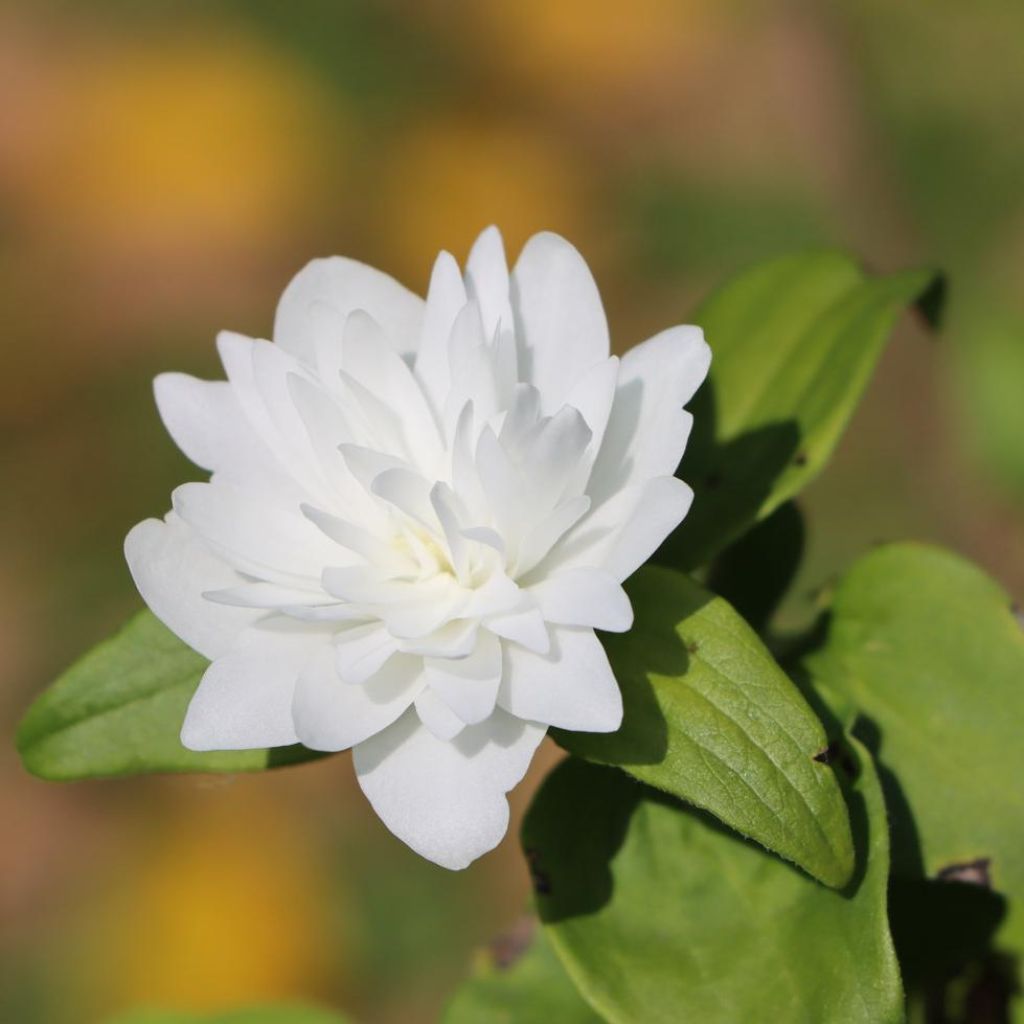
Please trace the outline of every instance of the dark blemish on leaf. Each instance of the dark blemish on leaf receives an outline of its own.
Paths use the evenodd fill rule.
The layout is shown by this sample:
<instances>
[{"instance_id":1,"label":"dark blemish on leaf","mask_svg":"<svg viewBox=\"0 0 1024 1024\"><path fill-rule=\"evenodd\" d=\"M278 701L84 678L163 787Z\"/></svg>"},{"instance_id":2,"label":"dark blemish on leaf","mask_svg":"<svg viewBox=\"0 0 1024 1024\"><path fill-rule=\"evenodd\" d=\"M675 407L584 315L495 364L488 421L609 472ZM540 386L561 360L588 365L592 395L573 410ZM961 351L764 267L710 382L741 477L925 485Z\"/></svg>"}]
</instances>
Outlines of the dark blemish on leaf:
<instances>
[{"instance_id":1,"label":"dark blemish on leaf","mask_svg":"<svg viewBox=\"0 0 1024 1024\"><path fill-rule=\"evenodd\" d=\"M939 870L936 877L943 881L952 881L976 885L991 890L990 858L979 858L972 861L951 864Z\"/></svg>"},{"instance_id":2,"label":"dark blemish on leaf","mask_svg":"<svg viewBox=\"0 0 1024 1024\"><path fill-rule=\"evenodd\" d=\"M806 466L808 462L808 456L806 452L799 452L794 458L793 462L795 466L800 467Z\"/></svg>"},{"instance_id":3,"label":"dark blemish on leaf","mask_svg":"<svg viewBox=\"0 0 1024 1024\"><path fill-rule=\"evenodd\" d=\"M690 640L685 642L685 648L688 653L692 655L696 655L700 648L699 642Z\"/></svg>"},{"instance_id":4,"label":"dark blemish on leaf","mask_svg":"<svg viewBox=\"0 0 1024 1024\"><path fill-rule=\"evenodd\" d=\"M530 946L534 938L536 923L533 917L523 915L509 929L492 940L488 947L492 965L499 970L506 970L513 966L520 959Z\"/></svg>"},{"instance_id":5,"label":"dark blemish on leaf","mask_svg":"<svg viewBox=\"0 0 1024 1024\"><path fill-rule=\"evenodd\" d=\"M714 472L707 475L704 482L706 487L711 490L717 489L722 482L720 473Z\"/></svg>"},{"instance_id":6,"label":"dark blemish on leaf","mask_svg":"<svg viewBox=\"0 0 1024 1024\"><path fill-rule=\"evenodd\" d=\"M857 776L857 764L847 747L839 741L831 741L827 746L812 756L813 761L825 765L833 765L840 769L851 780Z\"/></svg>"},{"instance_id":7,"label":"dark blemish on leaf","mask_svg":"<svg viewBox=\"0 0 1024 1024\"><path fill-rule=\"evenodd\" d=\"M539 851L534 848L525 848L524 851L534 891L540 895L551 895L551 883L547 872L541 868Z\"/></svg>"}]
</instances>

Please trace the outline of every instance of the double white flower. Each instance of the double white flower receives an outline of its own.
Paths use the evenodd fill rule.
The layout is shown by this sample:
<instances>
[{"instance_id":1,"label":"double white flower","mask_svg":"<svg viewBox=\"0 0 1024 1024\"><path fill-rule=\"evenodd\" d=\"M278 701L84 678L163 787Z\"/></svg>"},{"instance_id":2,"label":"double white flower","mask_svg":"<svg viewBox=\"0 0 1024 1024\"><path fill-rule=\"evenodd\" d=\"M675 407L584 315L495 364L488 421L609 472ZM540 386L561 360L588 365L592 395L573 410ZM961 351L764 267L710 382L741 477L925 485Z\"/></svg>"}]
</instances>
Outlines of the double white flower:
<instances>
[{"instance_id":1,"label":"double white flower","mask_svg":"<svg viewBox=\"0 0 1024 1024\"><path fill-rule=\"evenodd\" d=\"M448 868L461 868L499 843L508 825L507 792L521 779L547 727L613 732L622 718L621 694L595 630L627 631L633 614L622 584L685 517L693 492L674 476L692 423L683 407L706 376L710 355L699 328L674 326L618 358L610 355L608 328L596 285L579 252L557 235L542 233L529 240L510 276L499 233L492 227L474 245L464 275L447 252L436 259L426 302L383 273L345 258L315 260L292 281L278 305L273 343L222 332L217 342L228 380L210 383L180 374L162 374L154 385L160 414L177 445L212 478L177 488L167 518L137 524L125 544L135 582L150 608L185 642L212 661L188 709L181 742L195 750L256 748L296 743L328 752L352 748L360 786L388 828L420 854Z\"/></svg>"}]
</instances>

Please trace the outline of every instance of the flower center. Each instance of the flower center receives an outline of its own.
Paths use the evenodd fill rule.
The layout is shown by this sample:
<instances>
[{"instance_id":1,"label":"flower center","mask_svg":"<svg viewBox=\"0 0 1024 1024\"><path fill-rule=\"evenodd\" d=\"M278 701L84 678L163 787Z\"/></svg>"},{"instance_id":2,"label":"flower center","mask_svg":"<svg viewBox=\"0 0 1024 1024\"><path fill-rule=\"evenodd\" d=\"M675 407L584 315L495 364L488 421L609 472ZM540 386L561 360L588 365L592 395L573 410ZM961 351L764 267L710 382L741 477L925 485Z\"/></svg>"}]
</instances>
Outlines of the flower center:
<instances>
[{"instance_id":1,"label":"flower center","mask_svg":"<svg viewBox=\"0 0 1024 1024\"><path fill-rule=\"evenodd\" d=\"M417 567L416 579L425 580L440 575L448 575L454 577L455 572L447 553L437 539L425 528L417 524L407 524L394 538L393 545L399 552L413 560Z\"/></svg>"}]
</instances>

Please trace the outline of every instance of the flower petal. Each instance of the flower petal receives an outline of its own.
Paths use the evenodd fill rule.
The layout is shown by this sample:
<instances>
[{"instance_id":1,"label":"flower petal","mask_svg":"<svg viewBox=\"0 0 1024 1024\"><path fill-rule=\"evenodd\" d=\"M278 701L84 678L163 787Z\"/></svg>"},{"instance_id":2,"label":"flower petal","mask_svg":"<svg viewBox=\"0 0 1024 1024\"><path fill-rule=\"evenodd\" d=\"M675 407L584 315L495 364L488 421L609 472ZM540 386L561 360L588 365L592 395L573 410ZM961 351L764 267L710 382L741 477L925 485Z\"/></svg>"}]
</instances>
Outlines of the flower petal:
<instances>
[{"instance_id":1,"label":"flower petal","mask_svg":"<svg viewBox=\"0 0 1024 1024\"><path fill-rule=\"evenodd\" d=\"M432 689L424 689L418 695L415 702L415 709L421 722L439 740L448 741L454 739L467 725Z\"/></svg>"},{"instance_id":2,"label":"flower petal","mask_svg":"<svg viewBox=\"0 0 1024 1024\"><path fill-rule=\"evenodd\" d=\"M449 743L437 739L420 721L415 711L409 710L394 725L354 748L354 763L360 787L386 826L419 854L448 869L461 869L498 844L507 830L509 813L505 794L521 780L545 731L544 726L518 720L499 711L484 722L467 728Z\"/></svg>"},{"instance_id":3,"label":"flower petal","mask_svg":"<svg viewBox=\"0 0 1024 1024\"><path fill-rule=\"evenodd\" d=\"M342 257L311 260L292 280L283 293L276 312L274 331L275 343L310 366L316 362L315 343L317 334L329 328L323 323L327 309L333 317L330 328L337 337L341 338L346 318L356 309L365 310L381 325L393 350L403 355L413 352L418 341L423 315L424 301L387 274L354 260Z\"/></svg>"},{"instance_id":4,"label":"flower petal","mask_svg":"<svg viewBox=\"0 0 1024 1024\"><path fill-rule=\"evenodd\" d=\"M291 707L297 678L307 660L316 656L319 648L327 642L327 636L304 631L278 634L253 629L243 639L244 645L216 659L206 671L190 703L181 732L181 741L187 748L200 751L246 749L287 745L298 741L292 722Z\"/></svg>"},{"instance_id":5,"label":"flower petal","mask_svg":"<svg viewBox=\"0 0 1024 1024\"><path fill-rule=\"evenodd\" d=\"M607 570L589 567L567 569L546 578L529 589L530 595L535 601L546 622L572 626L583 626L615 632L624 632L633 625L633 613L629 599L617 578Z\"/></svg>"},{"instance_id":6,"label":"flower petal","mask_svg":"<svg viewBox=\"0 0 1024 1024\"><path fill-rule=\"evenodd\" d=\"M307 587L312 580L318 583L324 564L346 564L352 557L322 533L297 510L293 512L267 504L227 484L219 483L191 483L178 486L171 496L175 512L198 533L209 546L240 571L291 586Z\"/></svg>"},{"instance_id":7,"label":"flower petal","mask_svg":"<svg viewBox=\"0 0 1024 1024\"><path fill-rule=\"evenodd\" d=\"M619 728L622 718L622 697L603 648L591 629L560 628L552 630L552 648L546 655L540 655L521 647L506 645L504 651L503 677L498 697L498 705L518 717L576 731L610 732Z\"/></svg>"},{"instance_id":8,"label":"flower petal","mask_svg":"<svg viewBox=\"0 0 1024 1024\"><path fill-rule=\"evenodd\" d=\"M467 293L479 304L485 335L489 340L494 337L500 325L506 328L514 326L509 299L509 276L502 237L496 226L490 226L482 232L473 245L467 261L466 272Z\"/></svg>"},{"instance_id":9,"label":"flower petal","mask_svg":"<svg viewBox=\"0 0 1024 1024\"><path fill-rule=\"evenodd\" d=\"M651 557L661 544L686 516L693 499L693 490L680 479L665 476L652 479L643 484L631 486L619 492L585 517L554 546L533 572L532 578L539 579L568 567L598 566L606 569L622 582Z\"/></svg>"},{"instance_id":10,"label":"flower petal","mask_svg":"<svg viewBox=\"0 0 1024 1024\"><path fill-rule=\"evenodd\" d=\"M457 263L450 253L442 251L436 259L431 277L422 324L420 340L415 362L415 373L436 415L442 413L450 379L448 348L453 325L461 309L466 305L467 296L462 276Z\"/></svg>"},{"instance_id":11,"label":"flower petal","mask_svg":"<svg viewBox=\"0 0 1024 1024\"><path fill-rule=\"evenodd\" d=\"M487 718L494 708L501 676L502 657L501 642L491 633L480 631L475 649L468 657L457 659L425 658L425 676L429 686L465 724L475 724Z\"/></svg>"},{"instance_id":12,"label":"flower petal","mask_svg":"<svg viewBox=\"0 0 1024 1024\"><path fill-rule=\"evenodd\" d=\"M569 242L554 233L545 232L533 236L524 247L512 274L512 303L519 346L520 379L535 385L542 394L544 413L549 414L560 408L573 384L595 364L608 358L610 349L607 323L597 287L583 258Z\"/></svg>"},{"instance_id":13,"label":"flower petal","mask_svg":"<svg viewBox=\"0 0 1024 1024\"><path fill-rule=\"evenodd\" d=\"M360 685L376 674L397 651L397 642L380 623L369 623L343 630L335 635L335 656L338 675L345 684Z\"/></svg>"},{"instance_id":14,"label":"flower petal","mask_svg":"<svg viewBox=\"0 0 1024 1024\"><path fill-rule=\"evenodd\" d=\"M712 355L699 327L680 326L664 331L627 352L621 362L615 399L600 450L587 489L596 507L622 489L641 484L654 477L671 475L676 471L685 449L693 418L683 408L706 377Z\"/></svg>"},{"instance_id":15,"label":"flower petal","mask_svg":"<svg viewBox=\"0 0 1024 1024\"><path fill-rule=\"evenodd\" d=\"M355 685L342 681L338 674L333 653L330 649L322 652L305 667L299 676L291 707L295 731L300 741L311 749L329 751L346 750L391 725L412 703L424 685L422 659L401 655L394 656L363 684Z\"/></svg>"},{"instance_id":16,"label":"flower petal","mask_svg":"<svg viewBox=\"0 0 1024 1024\"><path fill-rule=\"evenodd\" d=\"M236 571L207 547L195 531L189 527L172 511L164 520L148 519L136 525L125 539L125 555L136 586L151 611L173 632L188 645L207 658L216 658L228 651L239 633L254 622L264 612L247 608L230 607L212 602L202 596L203 592L236 586L245 581Z\"/></svg>"},{"instance_id":17,"label":"flower petal","mask_svg":"<svg viewBox=\"0 0 1024 1024\"><path fill-rule=\"evenodd\" d=\"M249 424L230 384L226 381L205 381L180 373L162 373L154 380L154 392L159 413L168 432L181 451L195 464L236 483L252 486L254 479L262 481L264 489L271 491L291 484L287 472Z\"/></svg>"}]
</instances>

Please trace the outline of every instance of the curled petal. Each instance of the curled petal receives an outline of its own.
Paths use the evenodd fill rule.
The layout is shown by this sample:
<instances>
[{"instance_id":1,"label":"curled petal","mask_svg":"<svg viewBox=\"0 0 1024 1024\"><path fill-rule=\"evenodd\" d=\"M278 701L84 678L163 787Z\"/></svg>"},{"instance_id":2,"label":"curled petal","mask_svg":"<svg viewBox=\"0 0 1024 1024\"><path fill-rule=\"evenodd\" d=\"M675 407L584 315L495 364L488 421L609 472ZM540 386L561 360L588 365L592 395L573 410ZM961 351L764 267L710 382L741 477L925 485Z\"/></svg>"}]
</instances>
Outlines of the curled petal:
<instances>
[{"instance_id":1,"label":"curled petal","mask_svg":"<svg viewBox=\"0 0 1024 1024\"><path fill-rule=\"evenodd\" d=\"M354 748L354 763L361 788L386 826L419 854L444 867L459 870L498 844L507 830L509 813L505 794L521 780L545 731L544 726L514 718L499 710L479 725L467 727L451 741L438 740L420 721L415 711L409 710L394 725Z\"/></svg>"},{"instance_id":2,"label":"curled petal","mask_svg":"<svg viewBox=\"0 0 1024 1024\"><path fill-rule=\"evenodd\" d=\"M620 727L623 711L621 694L602 646L591 629L558 628L552 631L552 648L544 655L513 645L506 645L502 681L498 697L498 705L516 716L571 730L594 732L612 732Z\"/></svg>"}]
</instances>

